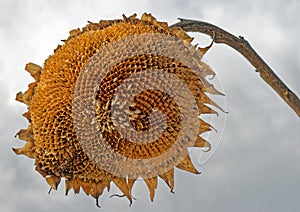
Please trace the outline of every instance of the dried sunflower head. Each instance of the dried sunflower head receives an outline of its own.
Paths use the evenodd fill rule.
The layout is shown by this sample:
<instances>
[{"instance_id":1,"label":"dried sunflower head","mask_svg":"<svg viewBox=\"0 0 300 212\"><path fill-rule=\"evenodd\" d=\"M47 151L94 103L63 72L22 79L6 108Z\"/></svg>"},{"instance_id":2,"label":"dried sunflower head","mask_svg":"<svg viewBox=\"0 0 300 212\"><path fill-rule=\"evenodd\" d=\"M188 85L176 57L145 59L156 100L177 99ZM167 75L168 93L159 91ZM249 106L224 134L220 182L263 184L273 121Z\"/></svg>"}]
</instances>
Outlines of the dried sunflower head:
<instances>
[{"instance_id":1,"label":"dried sunflower head","mask_svg":"<svg viewBox=\"0 0 300 212\"><path fill-rule=\"evenodd\" d=\"M141 177L149 187L151 201L153 199L159 176L165 181L172 191L174 187L174 167L198 174L190 159L187 147L210 147L209 143L198 135L210 130L211 126L199 118L200 114L215 113L208 105L217 106L205 93L220 94L206 79L206 75L214 75L211 69L201 60L204 50L191 45L192 38L179 28L168 27L167 23L159 22L149 14L143 14L140 20L135 15L118 20L102 21L98 23L90 23L81 30L77 29L70 31L69 38L56 48L53 54L45 62L43 68L30 62L25 68L35 79L26 92L17 94L17 100L26 104L29 110L24 115L29 121L28 129L19 130L18 137L27 142L23 148L13 149L16 154L23 154L34 159L36 169L46 180L52 189L56 189L62 178L65 178L66 195L71 188L78 194L81 187L86 194L98 199L112 181L131 202L132 200L132 188L136 179Z\"/></svg>"}]
</instances>

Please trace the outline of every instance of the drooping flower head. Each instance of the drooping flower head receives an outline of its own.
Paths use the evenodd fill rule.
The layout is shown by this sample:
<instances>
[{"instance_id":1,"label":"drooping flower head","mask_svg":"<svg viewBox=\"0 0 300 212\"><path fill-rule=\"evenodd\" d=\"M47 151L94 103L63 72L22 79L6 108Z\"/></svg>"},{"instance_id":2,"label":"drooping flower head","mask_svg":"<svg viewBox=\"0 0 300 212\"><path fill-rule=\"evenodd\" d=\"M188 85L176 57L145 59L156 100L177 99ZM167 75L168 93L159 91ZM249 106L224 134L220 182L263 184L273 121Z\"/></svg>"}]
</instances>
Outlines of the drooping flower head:
<instances>
[{"instance_id":1,"label":"drooping flower head","mask_svg":"<svg viewBox=\"0 0 300 212\"><path fill-rule=\"evenodd\" d=\"M187 148L191 147L202 148L211 146L199 134L211 130L211 126L200 118L200 114L215 113L208 105L218 106L205 93L221 94L207 81L206 76L215 74L201 59L205 50L191 45L192 38L179 28L170 28L166 22L159 22L149 14L144 14L140 20L134 15L128 18L124 16L122 20L101 21L97 23L90 23L82 29L71 30L70 35L63 45L59 45L41 67L32 63L27 64L25 69L35 78L25 93L18 93L16 99L28 105L28 111L24 115L29 121L28 129L19 130L18 137L27 143L23 148L14 149L16 154L22 154L34 159L36 169L46 180L52 189L57 189L62 177L66 181L66 195L71 188L78 194L81 187L86 194L98 199L112 181L131 202L132 200L132 188L137 178L142 178L148 187L152 201L159 178L163 179L173 192L174 186L174 167L193 173L199 173L191 162Z\"/></svg>"}]
</instances>

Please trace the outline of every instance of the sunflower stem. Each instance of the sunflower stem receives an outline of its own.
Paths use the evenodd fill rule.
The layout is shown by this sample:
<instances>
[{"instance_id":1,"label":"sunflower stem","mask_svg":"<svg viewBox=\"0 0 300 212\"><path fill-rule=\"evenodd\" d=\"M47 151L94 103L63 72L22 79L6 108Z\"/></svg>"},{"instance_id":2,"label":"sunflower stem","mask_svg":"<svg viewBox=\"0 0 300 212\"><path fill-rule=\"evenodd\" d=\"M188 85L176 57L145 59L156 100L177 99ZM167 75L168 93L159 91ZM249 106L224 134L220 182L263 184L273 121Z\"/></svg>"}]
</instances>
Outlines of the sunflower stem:
<instances>
[{"instance_id":1,"label":"sunflower stem","mask_svg":"<svg viewBox=\"0 0 300 212\"><path fill-rule=\"evenodd\" d=\"M246 58L256 69L262 79L273 88L273 89L291 108L300 118L300 101L296 94L290 90L278 76L274 72L267 64L255 51L251 46L248 41L241 36L237 37L218 27L209 23L194 20L190 20L179 18L180 22L173 25L170 27L181 27L184 31L189 32L198 32L206 34L212 37L215 43L223 43L228 45L236 50Z\"/></svg>"}]
</instances>

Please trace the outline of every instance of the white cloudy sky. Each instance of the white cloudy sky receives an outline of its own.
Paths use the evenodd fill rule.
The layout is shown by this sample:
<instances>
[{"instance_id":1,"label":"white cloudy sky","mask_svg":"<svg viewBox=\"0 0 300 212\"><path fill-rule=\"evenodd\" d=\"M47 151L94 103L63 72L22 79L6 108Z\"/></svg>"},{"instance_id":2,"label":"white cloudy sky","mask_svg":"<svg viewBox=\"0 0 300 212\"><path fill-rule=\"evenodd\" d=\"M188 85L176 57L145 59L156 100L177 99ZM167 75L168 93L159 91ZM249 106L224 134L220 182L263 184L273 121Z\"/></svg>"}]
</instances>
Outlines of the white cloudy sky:
<instances>
[{"instance_id":1,"label":"white cloudy sky","mask_svg":"<svg viewBox=\"0 0 300 212\"><path fill-rule=\"evenodd\" d=\"M294 92L300 95L300 42L299 38L300 28L300 4L298 0L257 1L229 0L231 1L175 0L158 1L154 0L104 0L85 1L67 0L37 1L9 0L0 0L0 168L0 211L12 212L17 211L98 211L94 204L94 200L83 193L75 196L72 192L65 198L62 184L58 192L47 193L49 188L39 174L34 171L33 160L12 154L11 147L23 146L23 142L13 138L18 129L27 127L27 122L21 115L26 109L24 105L14 101L15 93L26 90L27 86L33 79L23 70L26 63L30 61L42 65L44 61L62 39L66 38L70 29L84 26L87 20L93 21L120 18L123 13L129 15L136 12L139 16L145 11L150 12L159 19L174 23L178 17L203 20L216 24L235 34L244 36ZM196 176L177 170L175 177L175 194L171 194L166 186L160 181L155 201L150 203L145 185L140 181L134 188L134 196L138 198L129 209L127 199L109 198L107 193L101 197L102 211L258 211L297 211L300 207L300 121L293 111L260 79L249 63L233 50L223 45L214 45L206 57L222 82L226 96L228 115L225 130L219 147L211 159L199 167L203 174ZM210 41L204 36L199 36L197 42L205 44ZM117 193L117 189L113 187L111 193Z\"/></svg>"}]
</instances>

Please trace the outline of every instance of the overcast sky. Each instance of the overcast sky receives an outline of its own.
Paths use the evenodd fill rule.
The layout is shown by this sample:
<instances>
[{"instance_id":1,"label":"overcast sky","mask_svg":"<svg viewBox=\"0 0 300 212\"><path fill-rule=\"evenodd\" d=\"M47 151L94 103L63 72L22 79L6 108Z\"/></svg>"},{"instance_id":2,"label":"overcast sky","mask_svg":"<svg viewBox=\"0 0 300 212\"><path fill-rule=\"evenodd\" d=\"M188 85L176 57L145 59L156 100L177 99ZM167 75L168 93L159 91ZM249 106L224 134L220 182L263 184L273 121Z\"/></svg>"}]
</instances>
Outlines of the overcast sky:
<instances>
[{"instance_id":1,"label":"overcast sky","mask_svg":"<svg viewBox=\"0 0 300 212\"><path fill-rule=\"evenodd\" d=\"M46 1L0 0L0 166L0 211L12 212L19 211L99 211L95 206L94 199L86 196L83 192L75 196L71 191L67 197L64 196L64 182L60 186L60 190L47 194L49 187L41 176L34 171L33 160L23 156L16 156L10 148L24 146L23 142L13 137L20 128L26 128L28 123L21 115L27 108L14 100L17 92L26 90L28 84L34 80L24 71L25 63L32 62L42 65L44 61L53 51L62 39L66 38L70 29L84 26L89 21L120 18L122 14L130 15L136 12L140 17L143 12L150 12L160 20L168 21L171 25L179 17L202 20L213 23L237 35L243 35L291 89L300 96L300 4L299 0L255 1L232 0L228 1L178 0L127 0L91 1L61 0ZM175 194L171 194L165 184L160 180L154 203L150 202L145 184L140 180L134 188L134 195L137 199L130 208L127 199L107 198L111 194L120 192L113 186L109 195L106 191L101 198L102 211L168 211L298 211L300 207L300 120L295 114L257 74L252 66L234 50L226 46L215 44L207 54L206 59L214 69L222 83L226 98L227 120L222 139L216 152L208 162L197 166L203 174L197 176L176 169L175 177ZM206 36L197 36L197 42L204 45L210 43ZM214 140L223 133L221 128L218 136Z\"/></svg>"}]
</instances>

